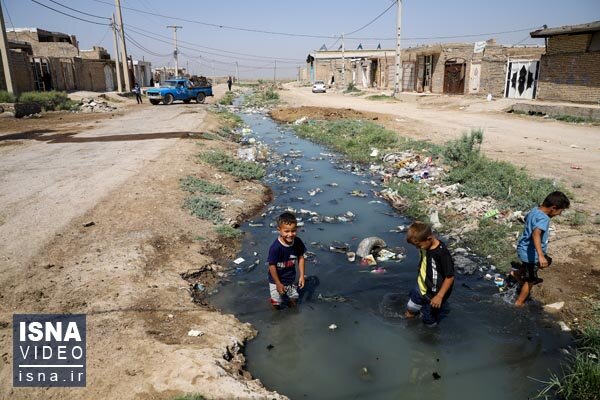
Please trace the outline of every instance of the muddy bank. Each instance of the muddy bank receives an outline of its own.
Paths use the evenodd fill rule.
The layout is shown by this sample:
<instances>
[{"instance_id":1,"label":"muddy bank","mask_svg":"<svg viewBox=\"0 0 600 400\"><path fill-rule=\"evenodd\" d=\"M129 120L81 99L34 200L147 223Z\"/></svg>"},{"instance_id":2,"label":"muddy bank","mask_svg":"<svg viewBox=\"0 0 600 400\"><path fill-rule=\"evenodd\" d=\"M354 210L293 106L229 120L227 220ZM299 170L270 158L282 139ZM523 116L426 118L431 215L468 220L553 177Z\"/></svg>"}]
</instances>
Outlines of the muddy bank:
<instances>
[{"instance_id":1,"label":"muddy bank","mask_svg":"<svg viewBox=\"0 0 600 400\"><path fill-rule=\"evenodd\" d=\"M0 343L4 365L11 365L11 313L87 313L87 387L83 389L15 389L11 387L12 368L2 368L0 375L2 399L65 399L74 398L169 399L184 393L199 393L208 398L283 398L269 391L243 371L244 358L240 351L244 343L257 333L251 326L240 322L232 315L224 315L203 304L203 292L192 301L192 284L201 283L209 293L224 274L217 258L230 258L237 252L239 242L221 238L215 233L213 224L196 218L181 206L187 193L179 188L179 180L190 175L227 186L231 193L222 197L224 219L238 222L250 217L269 201L270 192L261 183L237 180L198 161L196 154L212 148L232 153L238 145L222 141L203 139L201 133L199 139L181 139L161 152L157 158L148 159L142 171L127 180L86 213L74 219L33 257L21 266L3 272L0 295L3 305L0 317ZM202 126L217 126L210 118ZM201 331L197 336L189 336L189 330Z\"/></svg>"}]
</instances>

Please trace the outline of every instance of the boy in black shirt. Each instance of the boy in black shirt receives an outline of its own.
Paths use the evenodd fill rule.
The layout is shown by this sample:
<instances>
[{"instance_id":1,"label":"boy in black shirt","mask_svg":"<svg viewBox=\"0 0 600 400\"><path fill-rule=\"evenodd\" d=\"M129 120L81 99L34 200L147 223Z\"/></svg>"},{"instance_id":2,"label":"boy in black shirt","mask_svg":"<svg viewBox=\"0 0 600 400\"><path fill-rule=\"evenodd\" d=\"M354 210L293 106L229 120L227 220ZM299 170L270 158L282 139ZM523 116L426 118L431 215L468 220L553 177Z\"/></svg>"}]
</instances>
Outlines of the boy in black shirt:
<instances>
[{"instance_id":1,"label":"boy in black shirt","mask_svg":"<svg viewBox=\"0 0 600 400\"><path fill-rule=\"evenodd\" d=\"M440 312L451 293L454 281L454 263L446 245L435 237L430 226L422 222L417 221L409 226L407 233L407 242L420 249L420 259L417 280L417 286L411 291L405 316L410 319L421 313L423 322L430 327L436 326L440 319Z\"/></svg>"}]
</instances>

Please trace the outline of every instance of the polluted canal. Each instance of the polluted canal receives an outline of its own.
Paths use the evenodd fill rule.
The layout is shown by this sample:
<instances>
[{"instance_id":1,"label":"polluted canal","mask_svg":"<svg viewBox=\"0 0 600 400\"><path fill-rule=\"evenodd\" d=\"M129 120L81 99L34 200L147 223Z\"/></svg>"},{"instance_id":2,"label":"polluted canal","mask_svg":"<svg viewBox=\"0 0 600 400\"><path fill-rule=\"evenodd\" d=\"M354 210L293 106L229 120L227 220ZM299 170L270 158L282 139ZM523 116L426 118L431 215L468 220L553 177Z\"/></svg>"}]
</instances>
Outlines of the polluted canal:
<instances>
[{"instance_id":1,"label":"polluted canal","mask_svg":"<svg viewBox=\"0 0 600 400\"><path fill-rule=\"evenodd\" d=\"M265 184L272 188L274 197L263 215L240 226L245 233L239 258L229 264L233 272L226 283L210 298L210 302L225 312L234 314L242 321L251 323L260 333L245 348L248 371L267 387L291 398L336 399L364 398L375 399L524 399L534 396L553 371L557 372L565 357L562 349L569 345L569 335L562 332L554 320L546 316L534 305L518 311L500 296L494 283L482 278L487 271L483 268L472 275L457 274L448 314L435 329L427 328L418 320L406 320L402 318L410 288L415 287L418 252L406 243L402 228L411 222L372 193L381 189L376 178L351 166L325 148L297 137L291 128L280 126L261 113L241 113L243 120L252 130L251 138L268 146L270 153ZM298 235L307 246L306 283L298 307L273 311L269 303L266 259L269 247L277 236L275 220L287 208L301 220ZM373 266L362 266L358 255L352 263L345 251L355 251L361 240L373 236L383 239L389 251L398 255Z\"/></svg>"}]
</instances>

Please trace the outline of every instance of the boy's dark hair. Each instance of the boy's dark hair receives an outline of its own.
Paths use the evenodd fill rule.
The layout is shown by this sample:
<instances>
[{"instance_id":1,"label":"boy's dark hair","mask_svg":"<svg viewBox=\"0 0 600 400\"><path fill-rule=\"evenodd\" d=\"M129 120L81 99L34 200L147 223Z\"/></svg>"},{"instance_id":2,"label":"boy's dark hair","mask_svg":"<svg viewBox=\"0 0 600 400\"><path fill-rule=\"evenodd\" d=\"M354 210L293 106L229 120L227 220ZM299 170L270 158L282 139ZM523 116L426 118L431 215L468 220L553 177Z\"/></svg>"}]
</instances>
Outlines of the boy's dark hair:
<instances>
[{"instance_id":1,"label":"boy's dark hair","mask_svg":"<svg viewBox=\"0 0 600 400\"><path fill-rule=\"evenodd\" d=\"M556 191L549 194L543 201L542 206L550 208L551 207L555 207L558 209L568 209L570 205L570 201L564 193L559 191Z\"/></svg>"},{"instance_id":2,"label":"boy's dark hair","mask_svg":"<svg viewBox=\"0 0 600 400\"><path fill-rule=\"evenodd\" d=\"M283 225L297 225L297 220L294 214L290 212L283 212L277 219L277 226L279 227Z\"/></svg>"},{"instance_id":3,"label":"boy's dark hair","mask_svg":"<svg viewBox=\"0 0 600 400\"><path fill-rule=\"evenodd\" d=\"M426 223L419 221L415 221L408 227L406 239L408 243L412 244L416 244L422 242L426 240L433 235L432 229L430 225Z\"/></svg>"}]
</instances>

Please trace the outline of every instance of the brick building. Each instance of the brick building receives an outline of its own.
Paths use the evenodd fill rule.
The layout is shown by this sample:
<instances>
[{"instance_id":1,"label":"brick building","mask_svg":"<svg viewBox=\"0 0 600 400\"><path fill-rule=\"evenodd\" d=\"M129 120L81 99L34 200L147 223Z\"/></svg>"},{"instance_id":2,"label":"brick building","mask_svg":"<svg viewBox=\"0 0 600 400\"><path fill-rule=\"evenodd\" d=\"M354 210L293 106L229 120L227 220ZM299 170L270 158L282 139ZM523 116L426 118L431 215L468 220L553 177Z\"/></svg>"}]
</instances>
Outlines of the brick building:
<instances>
[{"instance_id":1,"label":"brick building","mask_svg":"<svg viewBox=\"0 0 600 400\"><path fill-rule=\"evenodd\" d=\"M572 101L577 102L600 102L600 20L591 23L553 28L547 28L531 32L531 38L546 38L546 53L541 58L538 98L544 100Z\"/></svg>"},{"instance_id":2,"label":"brick building","mask_svg":"<svg viewBox=\"0 0 600 400\"><path fill-rule=\"evenodd\" d=\"M532 68L536 67L541 55L544 51L544 47L514 47L495 44L494 39L485 42L469 43L449 43L421 46L403 49L401 55L402 63L401 90L408 92L421 92L453 94L467 94L490 93L498 98L507 95L511 97L528 96L532 97L535 93L533 89L515 96L514 91L505 93L507 84L514 74L510 74L513 60L517 60ZM395 49L377 49L375 50L354 50L344 51L342 60L342 51L319 50L307 58L307 66L299 71L300 79L307 81L322 80L331 84L332 78L335 85L342 87L342 69L345 64L344 75L346 84L353 83L358 87L393 88L395 78Z\"/></svg>"},{"instance_id":3,"label":"brick building","mask_svg":"<svg viewBox=\"0 0 600 400\"><path fill-rule=\"evenodd\" d=\"M34 90L33 79L33 72L30 66L29 60L32 54L32 49L29 43L19 41L9 40L8 43L9 50L8 54L9 64L11 67L12 82L14 91L17 95L23 92ZM3 63L0 61L0 90L6 90L6 85L3 67Z\"/></svg>"}]
</instances>

